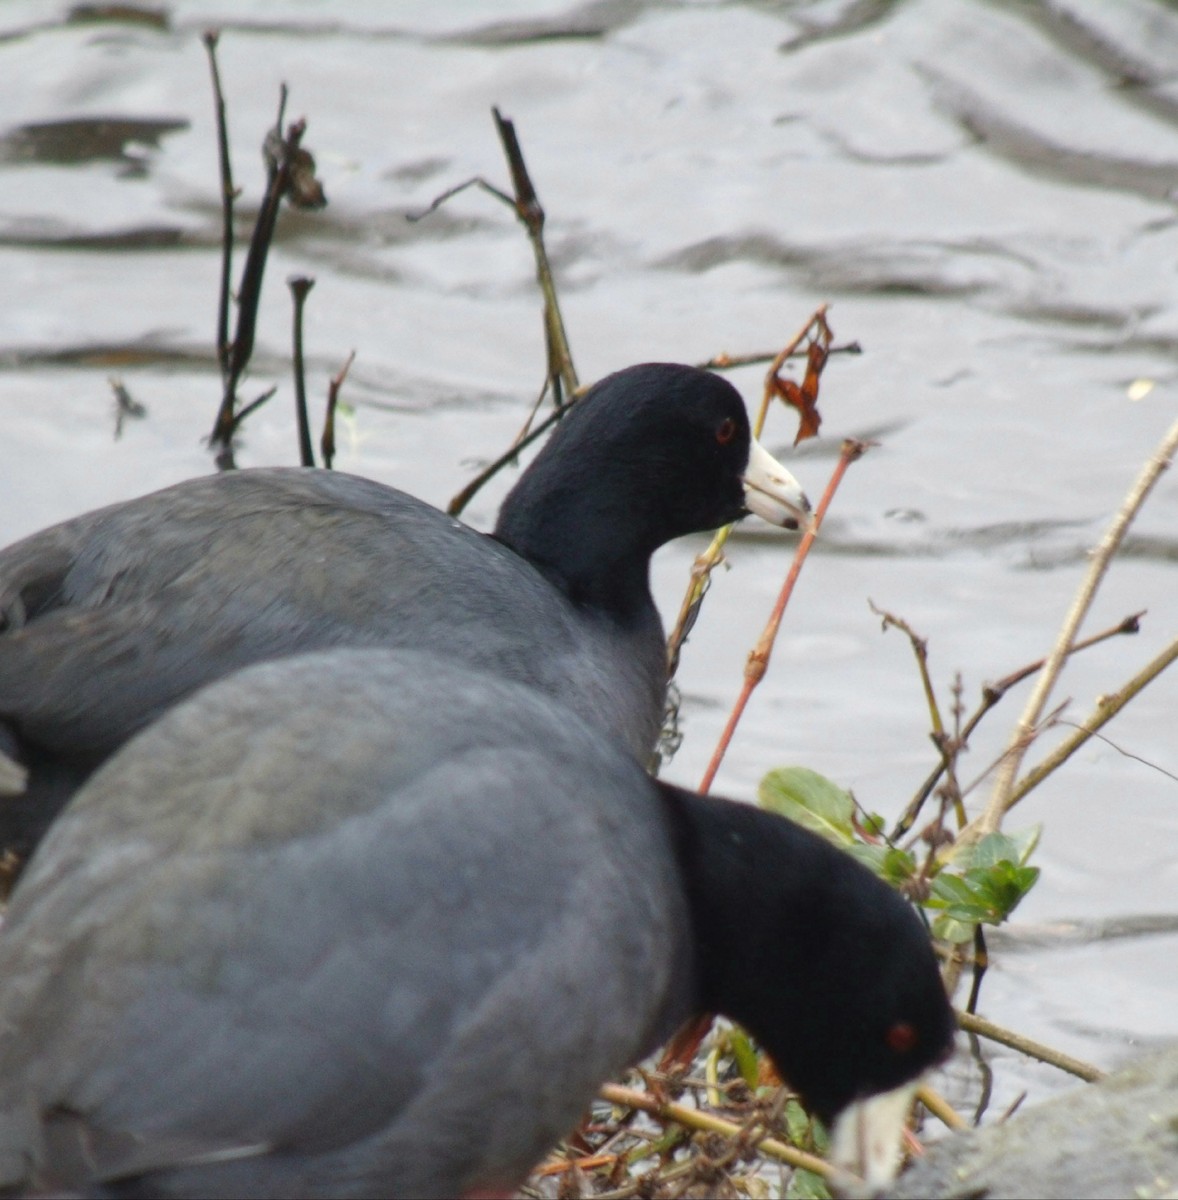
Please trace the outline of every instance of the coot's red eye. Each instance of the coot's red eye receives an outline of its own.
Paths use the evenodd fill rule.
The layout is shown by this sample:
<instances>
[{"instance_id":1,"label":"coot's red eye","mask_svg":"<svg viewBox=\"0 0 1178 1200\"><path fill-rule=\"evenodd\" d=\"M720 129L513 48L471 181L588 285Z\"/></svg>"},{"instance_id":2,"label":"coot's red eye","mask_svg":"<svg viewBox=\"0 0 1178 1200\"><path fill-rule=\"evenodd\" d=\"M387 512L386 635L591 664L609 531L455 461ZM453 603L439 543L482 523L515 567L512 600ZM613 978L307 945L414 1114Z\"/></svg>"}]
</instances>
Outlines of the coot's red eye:
<instances>
[{"instance_id":1,"label":"coot's red eye","mask_svg":"<svg viewBox=\"0 0 1178 1200\"><path fill-rule=\"evenodd\" d=\"M720 445L726 445L732 440L736 433L737 428L736 423L733 419L727 418L717 427L715 436L717 441Z\"/></svg>"},{"instance_id":2,"label":"coot's red eye","mask_svg":"<svg viewBox=\"0 0 1178 1200\"><path fill-rule=\"evenodd\" d=\"M889 1048L897 1054L906 1054L913 1050L919 1041L919 1036L914 1026L905 1021L897 1021L886 1031L885 1040Z\"/></svg>"}]
</instances>

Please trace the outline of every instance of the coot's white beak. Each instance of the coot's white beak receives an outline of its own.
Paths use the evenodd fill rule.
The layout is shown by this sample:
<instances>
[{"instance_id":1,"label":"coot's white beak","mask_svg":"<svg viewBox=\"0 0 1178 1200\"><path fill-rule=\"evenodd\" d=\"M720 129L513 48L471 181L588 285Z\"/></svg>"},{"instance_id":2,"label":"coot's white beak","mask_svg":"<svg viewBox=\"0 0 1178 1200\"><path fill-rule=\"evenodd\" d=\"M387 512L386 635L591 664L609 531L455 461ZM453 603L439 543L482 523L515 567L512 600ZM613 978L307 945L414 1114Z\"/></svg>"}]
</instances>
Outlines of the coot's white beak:
<instances>
[{"instance_id":1,"label":"coot's white beak","mask_svg":"<svg viewBox=\"0 0 1178 1200\"><path fill-rule=\"evenodd\" d=\"M746 508L771 524L790 529L808 528L812 521L810 504L799 483L757 440L752 439L748 462L743 478Z\"/></svg>"},{"instance_id":2,"label":"coot's white beak","mask_svg":"<svg viewBox=\"0 0 1178 1200\"><path fill-rule=\"evenodd\" d=\"M902 1131L918 1086L917 1080L853 1103L835 1120L830 1140L830 1161L837 1167L850 1172L866 1185L866 1196L875 1196L892 1181L900 1164ZM855 1188L850 1188L847 1194L854 1194Z\"/></svg>"}]
</instances>

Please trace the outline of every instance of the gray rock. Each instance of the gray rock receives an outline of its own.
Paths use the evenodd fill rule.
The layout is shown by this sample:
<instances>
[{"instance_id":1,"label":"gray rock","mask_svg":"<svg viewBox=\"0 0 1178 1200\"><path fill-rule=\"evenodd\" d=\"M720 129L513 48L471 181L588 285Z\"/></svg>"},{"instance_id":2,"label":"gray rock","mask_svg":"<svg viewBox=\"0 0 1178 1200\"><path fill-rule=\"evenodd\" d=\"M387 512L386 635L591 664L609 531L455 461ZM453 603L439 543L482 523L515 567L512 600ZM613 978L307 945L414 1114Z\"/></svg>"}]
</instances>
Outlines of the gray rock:
<instances>
[{"instance_id":1,"label":"gray rock","mask_svg":"<svg viewBox=\"0 0 1178 1200\"><path fill-rule=\"evenodd\" d=\"M1007 1122L945 1139L898 1181L891 1195L899 1198L945 1197L1138 1198L1142 1200L1178 1196L1178 1043L1156 1052L1097 1084L1088 1085L1016 1115Z\"/></svg>"}]
</instances>

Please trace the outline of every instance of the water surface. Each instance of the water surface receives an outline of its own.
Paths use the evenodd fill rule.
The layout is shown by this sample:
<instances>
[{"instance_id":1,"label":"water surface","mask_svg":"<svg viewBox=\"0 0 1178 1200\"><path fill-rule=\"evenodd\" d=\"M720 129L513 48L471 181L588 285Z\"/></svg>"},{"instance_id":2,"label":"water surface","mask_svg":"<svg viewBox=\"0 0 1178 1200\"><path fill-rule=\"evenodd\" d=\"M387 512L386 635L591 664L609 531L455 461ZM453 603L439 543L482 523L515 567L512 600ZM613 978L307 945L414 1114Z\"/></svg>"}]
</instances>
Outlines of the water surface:
<instances>
[{"instance_id":1,"label":"water surface","mask_svg":"<svg viewBox=\"0 0 1178 1200\"><path fill-rule=\"evenodd\" d=\"M212 345L219 239L215 131L201 30L217 25L243 215L261 195L260 142L286 80L331 201L325 212L282 217L246 396L278 383L278 396L249 424L238 458L244 464L294 462L286 276L316 276L306 321L312 395L357 350L345 396L354 406L338 464L443 503L514 435L543 377L543 343L530 249L508 209L472 189L420 224L405 221L444 188L476 175L507 186L489 107L514 117L541 196L576 364L584 381L635 361L776 350L822 300L841 341L859 341L864 353L833 360L823 384L824 436L798 452L795 471L817 496L846 435L880 442L850 473L795 597L768 677L750 706L716 788L749 798L766 768L800 761L852 787L866 808L896 815L933 764L926 713L907 641L881 629L867 598L907 619L929 640L933 677L945 707L957 671L970 707L981 685L1047 652L1099 533L1177 410L1178 11L1158 1L779 3L468 2L168 4L154 21L71 22L68 6L10 0L0 14L0 541L63 517L211 469L204 444L219 392ZM1173 1034L1178 880L1177 679L1163 678L1012 817L1012 827L1042 822L1041 881L996 949L980 1008L989 1017L1108 1068ZM790 558L790 539L746 526L683 657L684 746L666 773L679 783L698 781ZM1101 594L1089 630L1148 608L1143 633L1084 654L1060 685L1076 720L1178 633L1178 488L1165 477ZM1025 1089L1037 1100L1071 1081L1008 1051L988 1046L999 1112ZM1020 689L986 722L967 757L967 779L981 775L1000 750L1027 693ZM655 581L664 613L675 611L698 540L660 554ZM148 413L116 435L108 377L119 376ZM772 416L766 442L788 455L795 422L784 410ZM977 1069L960 1061L946 1084L964 1104L976 1091ZM469 518L486 527L508 478L478 497ZM759 368L732 375L751 403L760 395Z\"/></svg>"}]
</instances>

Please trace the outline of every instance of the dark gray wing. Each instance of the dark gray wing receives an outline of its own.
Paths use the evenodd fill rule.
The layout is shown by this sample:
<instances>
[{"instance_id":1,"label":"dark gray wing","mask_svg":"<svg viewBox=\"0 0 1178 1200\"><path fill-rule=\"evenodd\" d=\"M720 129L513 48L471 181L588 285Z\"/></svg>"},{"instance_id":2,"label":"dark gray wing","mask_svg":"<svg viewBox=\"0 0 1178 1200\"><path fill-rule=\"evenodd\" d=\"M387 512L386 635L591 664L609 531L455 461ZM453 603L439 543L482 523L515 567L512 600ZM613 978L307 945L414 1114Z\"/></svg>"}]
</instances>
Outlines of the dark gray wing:
<instances>
[{"instance_id":1,"label":"dark gray wing","mask_svg":"<svg viewBox=\"0 0 1178 1200\"><path fill-rule=\"evenodd\" d=\"M275 469L236 472L192 481L64 523L0 552L0 612L8 622L0 638L0 719L41 750L92 765L195 687L256 661L337 645L387 645L434 649L544 689L645 755L661 722L663 673L661 631L655 615L627 630L577 611L527 563L499 544L407 495L374 483L333 472Z\"/></svg>"}]
</instances>

